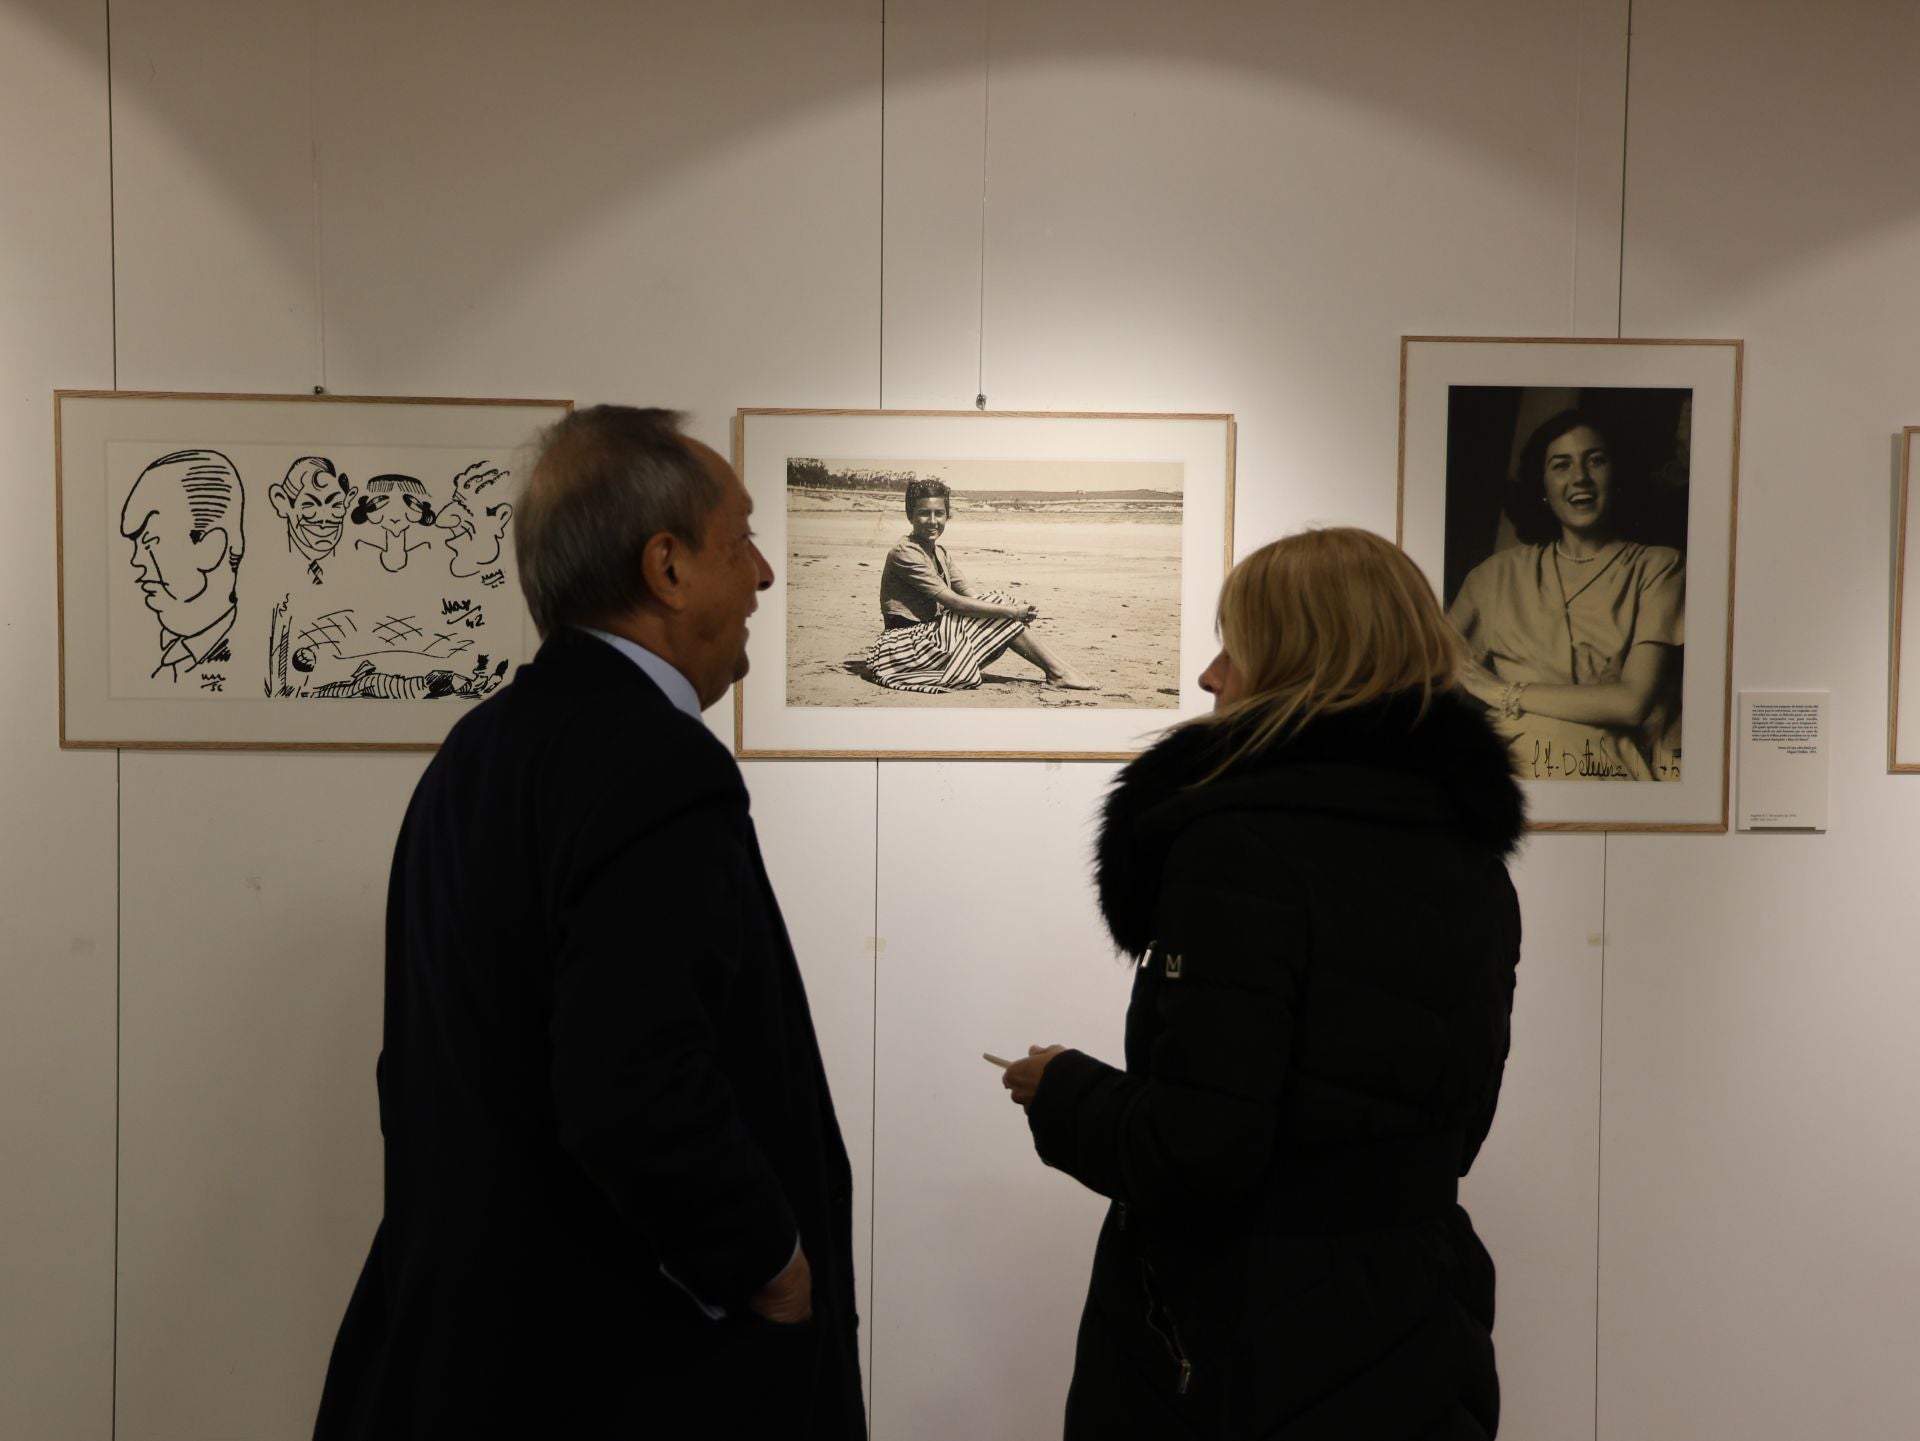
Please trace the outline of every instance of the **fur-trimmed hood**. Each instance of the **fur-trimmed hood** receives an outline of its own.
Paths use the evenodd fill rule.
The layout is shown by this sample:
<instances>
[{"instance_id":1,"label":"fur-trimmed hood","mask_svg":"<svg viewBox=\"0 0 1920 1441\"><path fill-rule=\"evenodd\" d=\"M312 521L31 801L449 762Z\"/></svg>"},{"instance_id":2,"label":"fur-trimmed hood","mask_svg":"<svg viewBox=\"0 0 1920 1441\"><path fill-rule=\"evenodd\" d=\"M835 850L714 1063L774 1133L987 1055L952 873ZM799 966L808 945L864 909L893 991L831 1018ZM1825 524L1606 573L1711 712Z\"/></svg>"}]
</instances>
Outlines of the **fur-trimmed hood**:
<instances>
[{"instance_id":1,"label":"fur-trimmed hood","mask_svg":"<svg viewBox=\"0 0 1920 1441\"><path fill-rule=\"evenodd\" d=\"M1295 735L1240 763L1214 780L1199 784L1230 752L1244 730L1200 725L1175 730L1127 765L1118 776L1105 802L1095 861L1099 901L1110 931L1121 951L1138 956L1150 945L1162 865L1179 831L1200 816L1227 810L1281 810L1377 819L1382 824L1453 830L1506 856L1516 848L1526 824L1524 799L1506 745L1479 710L1451 691L1435 696L1423 716L1410 696L1318 718Z\"/></svg>"}]
</instances>

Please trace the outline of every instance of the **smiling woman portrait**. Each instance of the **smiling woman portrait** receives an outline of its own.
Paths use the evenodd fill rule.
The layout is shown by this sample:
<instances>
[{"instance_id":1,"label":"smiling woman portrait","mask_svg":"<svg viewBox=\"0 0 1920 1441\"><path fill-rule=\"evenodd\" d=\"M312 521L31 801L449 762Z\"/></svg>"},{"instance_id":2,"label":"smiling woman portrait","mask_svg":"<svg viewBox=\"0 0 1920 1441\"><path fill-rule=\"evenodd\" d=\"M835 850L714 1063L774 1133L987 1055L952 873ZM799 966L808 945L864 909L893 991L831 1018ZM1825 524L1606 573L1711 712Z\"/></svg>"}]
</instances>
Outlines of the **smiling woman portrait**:
<instances>
[{"instance_id":1,"label":"smiling woman portrait","mask_svg":"<svg viewBox=\"0 0 1920 1441\"><path fill-rule=\"evenodd\" d=\"M1657 543L1663 489L1684 488L1688 411L1685 392L1617 392L1641 403L1631 411L1583 397L1533 424L1511 468L1502 503L1512 539L1467 572L1450 599L1448 614L1468 646L1460 684L1488 710L1528 780L1678 781L1681 774L1681 688L1685 633L1684 509L1676 544ZM1472 463L1465 443L1449 436L1449 566L1459 554L1454 531L1456 462ZM1545 393L1473 387L1520 398L1507 423L1517 428ZM1643 458L1658 445L1669 450L1657 484ZM1477 396L1449 411L1456 422L1473 420ZM1629 444L1649 433L1654 444Z\"/></svg>"}]
</instances>

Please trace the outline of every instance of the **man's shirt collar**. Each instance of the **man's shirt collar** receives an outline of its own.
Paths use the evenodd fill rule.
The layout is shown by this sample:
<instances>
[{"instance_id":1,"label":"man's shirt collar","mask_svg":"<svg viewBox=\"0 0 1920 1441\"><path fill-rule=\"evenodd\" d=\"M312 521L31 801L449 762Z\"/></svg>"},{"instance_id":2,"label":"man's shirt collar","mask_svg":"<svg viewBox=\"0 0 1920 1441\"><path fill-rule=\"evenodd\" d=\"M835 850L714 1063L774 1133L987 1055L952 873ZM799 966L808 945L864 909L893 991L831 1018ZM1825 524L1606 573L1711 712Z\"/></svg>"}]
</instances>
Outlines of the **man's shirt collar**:
<instances>
[{"instance_id":1,"label":"man's shirt collar","mask_svg":"<svg viewBox=\"0 0 1920 1441\"><path fill-rule=\"evenodd\" d=\"M161 627L164 644L159 663L153 674L157 677L161 670L171 670L176 680L181 667L193 668L207 662L226 639L233 626L237 608L229 608L218 620L190 636L181 636Z\"/></svg>"},{"instance_id":2,"label":"man's shirt collar","mask_svg":"<svg viewBox=\"0 0 1920 1441\"><path fill-rule=\"evenodd\" d=\"M581 627L585 631L610 645L626 656L652 680L675 708L695 719L700 719L702 713L695 687L680 671L656 654L625 637L596 629Z\"/></svg>"}]
</instances>

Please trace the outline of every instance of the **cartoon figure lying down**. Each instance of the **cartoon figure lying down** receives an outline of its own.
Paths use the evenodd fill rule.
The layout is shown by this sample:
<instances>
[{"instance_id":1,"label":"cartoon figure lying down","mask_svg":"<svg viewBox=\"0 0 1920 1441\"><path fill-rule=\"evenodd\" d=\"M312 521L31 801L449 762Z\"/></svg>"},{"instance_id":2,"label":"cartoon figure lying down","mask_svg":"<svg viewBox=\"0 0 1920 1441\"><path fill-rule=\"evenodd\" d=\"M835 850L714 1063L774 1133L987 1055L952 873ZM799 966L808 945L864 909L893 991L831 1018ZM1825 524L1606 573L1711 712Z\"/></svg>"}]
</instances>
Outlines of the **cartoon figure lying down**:
<instances>
[{"instance_id":1,"label":"cartoon figure lying down","mask_svg":"<svg viewBox=\"0 0 1920 1441\"><path fill-rule=\"evenodd\" d=\"M460 676L445 668L410 676L379 671L371 659L363 660L347 679L318 685L306 694L316 698L353 698L427 700L451 697L478 699L500 686L510 663L502 659L489 673L487 656L481 654L469 676ZM303 647L291 656L294 669L310 673L316 663L312 649Z\"/></svg>"}]
</instances>

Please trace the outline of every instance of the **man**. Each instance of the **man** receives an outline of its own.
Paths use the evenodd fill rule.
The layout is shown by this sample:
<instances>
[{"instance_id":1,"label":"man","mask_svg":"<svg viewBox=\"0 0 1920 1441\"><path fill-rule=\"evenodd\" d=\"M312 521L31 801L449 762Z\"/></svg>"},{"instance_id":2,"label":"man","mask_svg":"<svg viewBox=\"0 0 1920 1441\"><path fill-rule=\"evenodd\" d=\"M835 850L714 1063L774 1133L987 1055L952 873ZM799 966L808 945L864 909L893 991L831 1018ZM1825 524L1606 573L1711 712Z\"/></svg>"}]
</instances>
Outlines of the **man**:
<instances>
[{"instance_id":1,"label":"man","mask_svg":"<svg viewBox=\"0 0 1920 1441\"><path fill-rule=\"evenodd\" d=\"M165 456L146 467L127 496L119 523L120 534L132 542L131 564L146 605L159 620L159 660L151 676L177 681L201 665L231 661L230 639L237 603L237 575L244 549L244 488L230 459L211 450L182 450Z\"/></svg>"},{"instance_id":2,"label":"man","mask_svg":"<svg viewBox=\"0 0 1920 1441\"><path fill-rule=\"evenodd\" d=\"M601 406L571 415L552 430L517 512L520 578L545 641L534 660L456 725L417 788L399 837L388 897L385 1041L378 1076L386 1161L385 1213L335 1345L315 1435L321 1437L862 1438L851 1258L851 1181L798 971L760 858L738 769L698 716L746 672L747 619L773 575L751 538L747 492L721 456L681 434L674 414Z\"/></svg>"},{"instance_id":3,"label":"man","mask_svg":"<svg viewBox=\"0 0 1920 1441\"><path fill-rule=\"evenodd\" d=\"M317 585L324 579L321 563L333 556L341 539L348 508L356 492L347 475L337 472L333 462L325 457L309 456L295 460L282 480L269 485L268 498L276 514L286 523L289 550L305 558L310 579Z\"/></svg>"}]
</instances>

